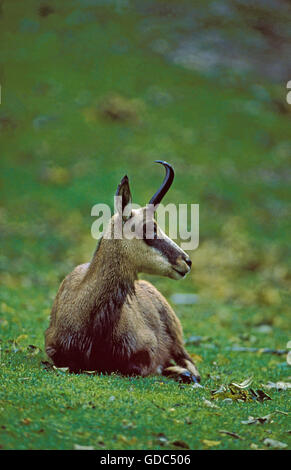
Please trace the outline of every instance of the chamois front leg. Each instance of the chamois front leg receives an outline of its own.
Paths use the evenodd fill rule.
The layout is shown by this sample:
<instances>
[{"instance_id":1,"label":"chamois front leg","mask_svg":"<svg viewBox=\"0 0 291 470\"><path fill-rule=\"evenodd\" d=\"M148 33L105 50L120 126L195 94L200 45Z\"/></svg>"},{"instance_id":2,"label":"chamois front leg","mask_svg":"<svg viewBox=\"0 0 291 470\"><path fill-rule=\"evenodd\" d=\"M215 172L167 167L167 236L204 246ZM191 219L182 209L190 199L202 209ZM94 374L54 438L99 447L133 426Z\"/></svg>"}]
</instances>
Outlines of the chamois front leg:
<instances>
[{"instance_id":1,"label":"chamois front leg","mask_svg":"<svg viewBox=\"0 0 291 470\"><path fill-rule=\"evenodd\" d=\"M165 367L163 371L164 375L172 377L176 380L181 381L185 383L195 383L200 382L201 378L196 366L191 358L185 349L182 343L182 334L177 334L175 341L172 348L172 358L176 363L177 365ZM179 329L175 330L179 332Z\"/></svg>"},{"instance_id":2,"label":"chamois front leg","mask_svg":"<svg viewBox=\"0 0 291 470\"><path fill-rule=\"evenodd\" d=\"M167 307L160 310L165 325L168 331L169 336L172 340L172 344L170 350L170 359L175 361L176 365L166 364L163 370L163 375L168 376L180 381L187 383L196 383L201 381L200 375L194 363L184 347L183 340L182 328L179 320L170 306L166 304Z\"/></svg>"}]
</instances>

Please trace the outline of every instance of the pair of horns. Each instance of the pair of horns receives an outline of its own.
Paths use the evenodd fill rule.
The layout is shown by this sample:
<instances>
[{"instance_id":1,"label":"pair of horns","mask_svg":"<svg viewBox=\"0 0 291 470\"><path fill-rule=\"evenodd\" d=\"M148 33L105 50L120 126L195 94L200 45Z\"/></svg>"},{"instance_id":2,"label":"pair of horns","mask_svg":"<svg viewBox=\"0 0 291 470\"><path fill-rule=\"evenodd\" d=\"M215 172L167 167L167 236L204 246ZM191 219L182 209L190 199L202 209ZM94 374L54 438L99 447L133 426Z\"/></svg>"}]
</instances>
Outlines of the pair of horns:
<instances>
[{"instance_id":1,"label":"pair of horns","mask_svg":"<svg viewBox=\"0 0 291 470\"><path fill-rule=\"evenodd\" d=\"M159 204L169 189L172 184L174 177L174 171L171 165L164 161L158 160L154 162L156 163L160 163L164 166L166 170L166 174L162 183L160 187L157 191L152 197L149 202L149 204L152 204L156 206Z\"/></svg>"}]
</instances>

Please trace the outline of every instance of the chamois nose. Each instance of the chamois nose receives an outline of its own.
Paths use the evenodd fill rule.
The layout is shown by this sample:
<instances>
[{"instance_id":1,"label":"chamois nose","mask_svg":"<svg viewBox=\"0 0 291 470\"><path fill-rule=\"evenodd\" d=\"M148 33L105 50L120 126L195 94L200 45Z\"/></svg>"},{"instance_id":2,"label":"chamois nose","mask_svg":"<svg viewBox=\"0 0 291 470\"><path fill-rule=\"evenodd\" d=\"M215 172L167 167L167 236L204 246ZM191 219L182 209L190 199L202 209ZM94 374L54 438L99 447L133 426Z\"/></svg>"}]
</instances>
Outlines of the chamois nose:
<instances>
[{"instance_id":1,"label":"chamois nose","mask_svg":"<svg viewBox=\"0 0 291 470\"><path fill-rule=\"evenodd\" d=\"M191 259L187 257L186 259L185 257L185 261L186 263L189 267L190 269L192 265L192 263Z\"/></svg>"}]
</instances>

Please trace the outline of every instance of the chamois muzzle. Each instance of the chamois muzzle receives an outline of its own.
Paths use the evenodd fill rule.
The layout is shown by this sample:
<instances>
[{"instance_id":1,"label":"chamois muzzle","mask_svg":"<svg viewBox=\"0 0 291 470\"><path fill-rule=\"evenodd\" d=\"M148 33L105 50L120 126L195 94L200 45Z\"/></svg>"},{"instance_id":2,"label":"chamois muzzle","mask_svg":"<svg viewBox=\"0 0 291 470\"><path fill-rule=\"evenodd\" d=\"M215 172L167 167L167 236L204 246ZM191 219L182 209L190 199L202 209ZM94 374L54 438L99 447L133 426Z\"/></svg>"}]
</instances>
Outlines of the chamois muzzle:
<instances>
[{"instance_id":1,"label":"chamois muzzle","mask_svg":"<svg viewBox=\"0 0 291 470\"><path fill-rule=\"evenodd\" d=\"M153 196L148 204L152 204L156 206L159 204L169 189L172 184L174 177L174 171L171 165L165 161L157 160L156 163L160 163L164 166L166 170L166 174L163 182L158 190Z\"/></svg>"},{"instance_id":2,"label":"chamois muzzle","mask_svg":"<svg viewBox=\"0 0 291 470\"><path fill-rule=\"evenodd\" d=\"M183 255L178 257L176 261L175 265L172 266L173 271L179 275L177 278L176 274L174 277L175 279L179 279L181 277L183 277L190 272L192 264L192 262L190 258L185 254Z\"/></svg>"}]
</instances>

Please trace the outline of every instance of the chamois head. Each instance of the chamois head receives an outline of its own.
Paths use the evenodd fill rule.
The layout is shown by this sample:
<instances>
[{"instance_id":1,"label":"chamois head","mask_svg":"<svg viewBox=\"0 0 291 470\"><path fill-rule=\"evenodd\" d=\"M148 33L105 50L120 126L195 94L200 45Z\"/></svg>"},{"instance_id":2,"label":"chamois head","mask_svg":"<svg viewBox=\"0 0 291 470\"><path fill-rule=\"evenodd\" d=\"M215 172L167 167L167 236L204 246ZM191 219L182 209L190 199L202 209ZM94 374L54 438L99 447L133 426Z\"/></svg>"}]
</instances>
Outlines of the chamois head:
<instances>
[{"instance_id":1,"label":"chamois head","mask_svg":"<svg viewBox=\"0 0 291 470\"><path fill-rule=\"evenodd\" d=\"M166 170L166 174L163 183L151 199L148 205L144 207L136 209L132 209L132 200L128 177L124 176L118 186L116 193L116 212L112 218L104 234L104 238L114 238L113 243L118 245L118 252L120 256L136 273L141 272L160 275L169 277L173 279L181 279L190 271L192 262L187 254L160 229L154 218L155 210L170 187L174 178L174 171L169 163L162 161L156 161L163 164Z\"/></svg>"}]
</instances>

